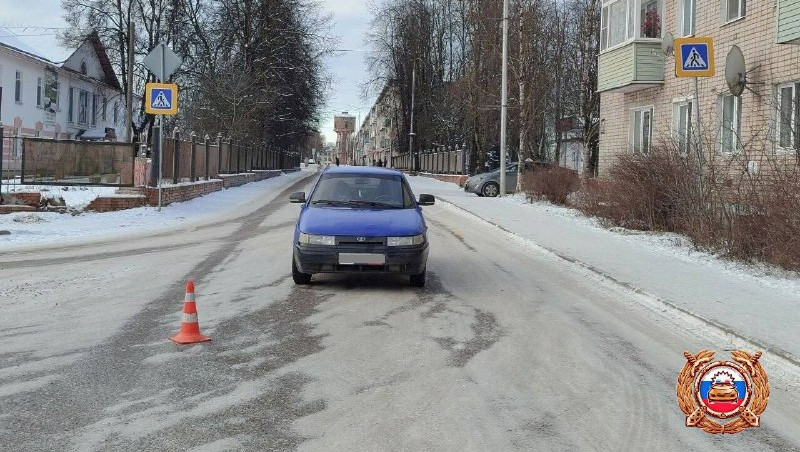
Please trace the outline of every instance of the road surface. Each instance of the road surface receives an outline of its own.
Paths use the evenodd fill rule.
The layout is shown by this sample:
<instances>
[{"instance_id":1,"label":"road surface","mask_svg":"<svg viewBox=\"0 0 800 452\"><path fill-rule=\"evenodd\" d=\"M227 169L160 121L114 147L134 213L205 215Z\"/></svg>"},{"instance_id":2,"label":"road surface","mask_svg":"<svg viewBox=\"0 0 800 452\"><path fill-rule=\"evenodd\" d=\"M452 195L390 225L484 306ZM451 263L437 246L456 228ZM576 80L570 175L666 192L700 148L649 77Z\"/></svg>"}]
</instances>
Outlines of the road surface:
<instances>
[{"instance_id":1,"label":"road surface","mask_svg":"<svg viewBox=\"0 0 800 452\"><path fill-rule=\"evenodd\" d=\"M799 388L789 378L773 377L770 403L759 427L733 436L713 436L686 427L674 396L677 374L685 361L682 352L723 346L644 306L636 294L443 204L424 208L430 229L429 281L426 289L409 288L406 277L316 276L310 287L295 287L290 278L291 235L299 206L287 203L288 193L306 188L307 178L265 198L235 218L127 240L0 255L0 449L14 451L224 451L491 451L800 450ZM167 340L179 327L185 280L195 277L200 324L211 343L180 347Z\"/></svg>"}]
</instances>

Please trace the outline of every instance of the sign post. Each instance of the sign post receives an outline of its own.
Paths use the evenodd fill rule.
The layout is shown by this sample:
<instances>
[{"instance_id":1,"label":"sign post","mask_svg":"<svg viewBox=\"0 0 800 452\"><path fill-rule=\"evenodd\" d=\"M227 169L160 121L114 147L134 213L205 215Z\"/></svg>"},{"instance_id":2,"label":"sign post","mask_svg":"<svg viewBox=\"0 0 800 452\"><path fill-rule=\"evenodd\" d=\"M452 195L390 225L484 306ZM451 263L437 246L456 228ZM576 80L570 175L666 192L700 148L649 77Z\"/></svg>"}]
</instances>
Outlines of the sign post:
<instances>
[{"instance_id":1,"label":"sign post","mask_svg":"<svg viewBox=\"0 0 800 452\"><path fill-rule=\"evenodd\" d=\"M713 41L711 37L688 37L675 39L674 43L675 55L675 71L676 77L689 77L694 78L695 116L696 126L696 149L699 171L699 187L702 194L703 188L703 156L701 148L701 128L698 77L711 77L715 75L714 52Z\"/></svg>"},{"instance_id":2,"label":"sign post","mask_svg":"<svg viewBox=\"0 0 800 452\"><path fill-rule=\"evenodd\" d=\"M154 74L158 74L160 83L147 83L146 88L146 104L145 109L146 113L158 115L159 140L158 149L158 211L161 211L162 203L162 186L163 142L163 115L177 115L178 90L177 85L164 83L180 65L183 61L168 47L161 43L148 54L143 61L144 65Z\"/></svg>"}]
</instances>

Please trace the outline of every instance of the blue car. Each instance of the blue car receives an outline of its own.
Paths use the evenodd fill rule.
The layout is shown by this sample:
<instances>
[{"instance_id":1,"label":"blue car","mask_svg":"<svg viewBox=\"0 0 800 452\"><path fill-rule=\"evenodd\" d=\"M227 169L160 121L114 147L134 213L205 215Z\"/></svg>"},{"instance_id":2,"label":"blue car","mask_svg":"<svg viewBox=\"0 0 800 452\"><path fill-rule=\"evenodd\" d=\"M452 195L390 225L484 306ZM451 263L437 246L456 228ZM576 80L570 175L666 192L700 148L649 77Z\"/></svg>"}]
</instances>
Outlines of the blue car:
<instances>
[{"instance_id":1,"label":"blue car","mask_svg":"<svg viewBox=\"0 0 800 452\"><path fill-rule=\"evenodd\" d=\"M391 169L375 167L340 166L327 169L318 177L308 197L302 191L292 194L289 201L303 204L295 229L292 266L292 274L295 284L309 284L314 273L384 273L409 275L411 286L424 287L428 252L427 228L420 206L435 204L433 195L421 194L416 201L403 173Z\"/></svg>"}]
</instances>

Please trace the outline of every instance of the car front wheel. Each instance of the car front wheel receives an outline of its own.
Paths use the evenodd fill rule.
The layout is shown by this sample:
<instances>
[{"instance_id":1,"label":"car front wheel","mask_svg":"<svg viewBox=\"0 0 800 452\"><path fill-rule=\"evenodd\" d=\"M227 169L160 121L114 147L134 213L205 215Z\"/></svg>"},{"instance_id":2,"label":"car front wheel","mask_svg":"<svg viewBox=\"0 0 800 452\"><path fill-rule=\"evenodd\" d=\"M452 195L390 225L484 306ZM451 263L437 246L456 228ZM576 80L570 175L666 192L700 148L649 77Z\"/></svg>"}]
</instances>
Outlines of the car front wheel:
<instances>
[{"instance_id":1,"label":"car front wheel","mask_svg":"<svg viewBox=\"0 0 800 452\"><path fill-rule=\"evenodd\" d=\"M424 268L421 273L417 274L410 275L410 285L413 287L423 287L425 286L426 276L426 271Z\"/></svg>"},{"instance_id":2,"label":"car front wheel","mask_svg":"<svg viewBox=\"0 0 800 452\"><path fill-rule=\"evenodd\" d=\"M484 196L491 197L496 197L499 193L499 186L497 183L491 182L487 182L483 187L481 191Z\"/></svg>"},{"instance_id":3,"label":"car front wheel","mask_svg":"<svg viewBox=\"0 0 800 452\"><path fill-rule=\"evenodd\" d=\"M294 283L300 285L308 285L311 281L312 275L307 273L303 273L298 270L294 258L292 261L292 275Z\"/></svg>"}]
</instances>

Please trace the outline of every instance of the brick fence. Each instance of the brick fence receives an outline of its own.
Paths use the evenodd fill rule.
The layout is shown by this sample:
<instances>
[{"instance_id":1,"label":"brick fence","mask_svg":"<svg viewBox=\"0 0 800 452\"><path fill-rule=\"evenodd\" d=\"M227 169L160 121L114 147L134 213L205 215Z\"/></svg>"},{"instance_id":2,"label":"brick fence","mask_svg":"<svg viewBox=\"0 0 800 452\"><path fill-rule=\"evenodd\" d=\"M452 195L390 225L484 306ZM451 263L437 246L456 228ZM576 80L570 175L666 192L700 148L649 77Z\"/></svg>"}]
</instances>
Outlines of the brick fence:
<instances>
[{"instance_id":1,"label":"brick fence","mask_svg":"<svg viewBox=\"0 0 800 452\"><path fill-rule=\"evenodd\" d=\"M145 195L111 195L109 196L101 196L95 199L87 206L87 210L99 212L105 212L121 210L145 206L147 199Z\"/></svg>"},{"instance_id":2,"label":"brick fence","mask_svg":"<svg viewBox=\"0 0 800 452\"><path fill-rule=\"evenodd\" d=\"M446 182L454 183L461 187L463 187L465 183L469 176L463 175L436 174L428 173L418 173L419 176L431 178Z\"/></svg>"},{"instance_id":3,"label":"brick fence","mask_svg":"<svg viewBox=\"0 0 800 452\"><path fill-rule=\"evenodd\" d=\"M185 201L211 193L222 190L224 188L222 180L214 179L214 180L183 184L174 186L162 187L162 205L167 205L172 203ZM158 188L149 187L144 189L145 194L148 205L158 205Z\"/></svg>"},{"instance_id":4,"label":"brick fence","mask_svg":"<svg viewBox=\"0 0 800 452\"><path fill-rule=\"evenodd\" d=\"M11 192L3 195L4 203L8 204L25 205L38 208L41 204L41 193L38 191L22 191L18 192Z\"/></svg>"}]
</instances>

